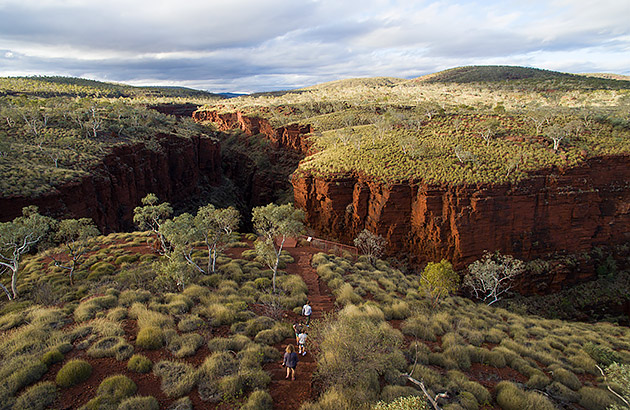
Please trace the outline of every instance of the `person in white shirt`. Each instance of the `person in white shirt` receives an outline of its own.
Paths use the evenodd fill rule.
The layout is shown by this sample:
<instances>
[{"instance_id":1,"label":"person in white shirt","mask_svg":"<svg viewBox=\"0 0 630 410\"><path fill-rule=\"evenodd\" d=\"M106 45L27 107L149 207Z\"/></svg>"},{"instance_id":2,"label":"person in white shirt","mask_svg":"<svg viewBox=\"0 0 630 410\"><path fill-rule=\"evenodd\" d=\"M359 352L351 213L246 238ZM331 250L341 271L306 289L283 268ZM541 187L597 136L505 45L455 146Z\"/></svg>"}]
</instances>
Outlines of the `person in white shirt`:
<instances>
[{"instance_id":1,"label":"person in white shirt","mask_svg":"<svg viewBox=\"0 0 630 410\"><path fill-rule=\"evenodd\" d=\"M308 336L308 332L302 331L298 336L298 354L300 354L305 357L306 353L305 344Z\"/></svg>"},{"instance_id":2,"label":"person in white shirt","mask_svg":"<svg viewBox=\"0 0 630 410\"><path fill-rule=\"evenodd\" d=\"M305 321L306 326L309 326L310 324L310 320L312 312L312 309L310 305L308 299L302 309L302 315L305 316L306 320Z\"/></svg>"}]
</instances>

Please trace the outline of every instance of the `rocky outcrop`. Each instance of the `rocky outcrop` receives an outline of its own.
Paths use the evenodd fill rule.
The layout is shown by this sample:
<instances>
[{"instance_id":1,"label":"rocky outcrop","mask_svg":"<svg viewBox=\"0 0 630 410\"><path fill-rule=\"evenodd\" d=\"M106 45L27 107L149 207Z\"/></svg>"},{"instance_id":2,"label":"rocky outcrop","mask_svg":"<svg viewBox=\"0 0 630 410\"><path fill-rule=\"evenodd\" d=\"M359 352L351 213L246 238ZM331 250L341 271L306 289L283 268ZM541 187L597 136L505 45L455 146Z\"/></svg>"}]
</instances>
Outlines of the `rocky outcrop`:
<instances>
[{"instance_id":1,"label":"rocky outcrop","mask_svg":"<svg viewBox=\"0 0 630 410\"><path fill-rule=\"evenodd\" d=\"M10 220L21 214L22 207L29 205L37 205L41 213L58 217L91 217L103 233L133 229L133 209L147 193L153 192L163 201L176 202L196 193L200 183L218 184L221 178L220 157L220 147L217 140L204 136L199 136L189 139L160 134L156 139L159 143L157 147L149 150L143 143L114 146L109 154L83 178L60 186L53 191L37 197L18 197L0 198L0 213L2 220Z\"/></svg>"},{"instance_id":2,"label":"rocky outcrop","mask_svg":"<svg viewBox=\"0 0 630 410\"><path fill-rule=\"evenodd\" d=\"M225 131L233 129L239 129L248 135L264 134L266 137L275 147L289 149L304 156L309 155L312 151L311 143L306 136L313 131L311 125L290 124L285 126L274 128L267 119L248 116L240 112L222 113L215 111L209 111L201 110L193 113L193 119L197 121L210 121L216 124L221 131Z\"/></svg>"},{"instance_id":3,"label":"rocky outcrop","mask_svg":"<svg viewBox=\"0 0 630 410\"><path fill-rule=\"evenodd\" d=\"M455 186L418 183L400 184L382 184L361 175L325 178L296 174L293 179L295 204L306 212L308 225L318 234L349 243L362 229L367 228L385 237L389 243L389 255L405 253L413 262L435 261L445 257L460 268L477 259L486 251L499 251L525 259L531 259L564 252L577 253L589 251L592 247L630 241L630 156L592 158L578 168L542 170L515 184L488 185L484 184ZM543 286L551 290L582 276L560 269L558 275L544 277L545 283L524 283L521 287L534 289ZM593 274L592 270L582 275Z\"/></svg>"}]
</instances>

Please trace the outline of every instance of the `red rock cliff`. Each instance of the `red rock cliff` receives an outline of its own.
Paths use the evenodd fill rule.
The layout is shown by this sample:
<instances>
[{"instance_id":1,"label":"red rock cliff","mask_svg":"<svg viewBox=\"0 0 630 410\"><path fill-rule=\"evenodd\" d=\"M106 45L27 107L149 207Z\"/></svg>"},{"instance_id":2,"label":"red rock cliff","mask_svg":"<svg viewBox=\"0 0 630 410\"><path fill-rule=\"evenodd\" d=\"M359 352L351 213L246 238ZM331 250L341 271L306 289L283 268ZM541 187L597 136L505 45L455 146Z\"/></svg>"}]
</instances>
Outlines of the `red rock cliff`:
<instances>
[{"instance_id":1,"label":"red rock cliff","mask_svg":"<svg viewBox=\"0 0 630 410\"><path fill-rule=\"evenodd\" d=\"M216 124L222 132L232 129L240 129L248 135L263 134L277 147L290 149L304 156L312 154L310 141L306 138L306 134L312 133L312 127L308 125L291 124L282 127L274 128L267 119L247 116L240 112L226 113L221 114L216 111L197 111L193 113L193 119L197 121L210 121Z\"/></svg>"},{"instance_id":2,"label":"red rock cliff","mask_svg":"<svg viewBox=\"0 0 630 410\"><path fill-rule=\"evenodd\" d=\"M40 208L40 212L58 217L91 217L103 232L121 231L133 228L133 209L147 193L154 192L161 200L173 202L183 199L197 192L198 184L202 181L214 184L218 183L221 177L220 164L220 147L216 140L206 137L195 137L188 139L164 135L158 137L160 144L160 150L150 150L142 144L116 146L85 178L60 186L53 191L37 197L19 197L0 198L0 219L4 221L12 219L21 214L22 207L33 204Z\"/></svg>"},{"instance_id":3,"label":"red rock cliff","mask_svg":"<svg viewBox=\"0 0 630 410\"><path fill-rule=\"evenodd\" d=\"M360 176L324 179L306 175L296 175L293 180L296 206L306 211L308 225L321 235L349 242L363 229L367 228L385 237L390 245L388 250L391 255L404 252L416 262L436 261L446 257L459 268L477 259L487 250L496 250L525 259L530 259L566 251L574 253L590 250L593 246L630 241L630 156L591 159L580 167L562 171L552 170L541 171L516 184L451 186L447 185L409 184L384 185Z\"/></svg>"}]
</instances>

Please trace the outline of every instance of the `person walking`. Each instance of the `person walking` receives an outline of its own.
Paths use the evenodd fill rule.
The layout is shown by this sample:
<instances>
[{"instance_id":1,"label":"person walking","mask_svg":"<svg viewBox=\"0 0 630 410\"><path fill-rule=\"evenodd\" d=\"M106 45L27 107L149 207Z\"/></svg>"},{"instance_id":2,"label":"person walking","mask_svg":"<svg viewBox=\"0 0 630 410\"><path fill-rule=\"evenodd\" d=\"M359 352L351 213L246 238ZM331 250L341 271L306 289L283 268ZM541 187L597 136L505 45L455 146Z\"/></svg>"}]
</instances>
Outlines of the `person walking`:
<instances>
[{"instance_id":1,"label":"person walking","mask_svg":"<svg viewBox=\"0 0 630 410\"><path fill-rule=\"evenodd\" d=\"M305 344L308 337L308 333L306 331L302 330L300 334L298 334L298 354L300 354L305 357L306 353Z\"/></svg>"},{"instance_id":2,"label":"person walking","mask_svg":"<svg viewBox=\"0 0 630 410\"><path fill-rule=\"evenodd\" d=\"M294 325L293 323L293 328L295 335L296 345L300 344L299 343L298 335L303 331L301 330L303 327L302 323L295 323Z\"/></svg>"},{"instance_id":3,"label":"person walking","mask_svg":"<svg viewBox=\"0 0 630 410\"><path fill-rule=\"evenodd\" d=\"M305 322L306 326L309 326L310 324L310 320L312 312L312 308L310 305L308 299L302 309L302 315L306 317Z\"/></svg>"},{"instance_id":4,"label":"person walking","mask_svg":"<svg viewBox=\"0 0 630 410\"><path fill-rule=\"evenodd\" d=\"M295 371L298 361L298 355L295 351L294 345L290 344L285 348L284 359L281 365L287 369L285 378L288 379L291 375L291 380L295 380Z\"/></svg>"}]
</instances>

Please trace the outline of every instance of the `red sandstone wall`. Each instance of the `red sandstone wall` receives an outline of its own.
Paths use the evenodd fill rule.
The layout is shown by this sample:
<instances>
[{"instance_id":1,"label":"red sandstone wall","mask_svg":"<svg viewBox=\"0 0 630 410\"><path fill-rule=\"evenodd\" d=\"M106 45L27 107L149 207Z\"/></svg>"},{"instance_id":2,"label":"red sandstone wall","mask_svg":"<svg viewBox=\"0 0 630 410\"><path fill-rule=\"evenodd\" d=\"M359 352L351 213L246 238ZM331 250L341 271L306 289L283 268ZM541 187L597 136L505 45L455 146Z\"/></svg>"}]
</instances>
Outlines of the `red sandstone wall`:
<instances>
[{"instance_id":1,"label":"red sandstone wall","mask_svg":"<svg viewBox=\"0 0 630 410\"><path fill-rule=\"evenodd\" d=\"M449 185L403 184L385 185L373 182L363 176L325 179L308 176L296 176L293 181L296 206L306 211L308 225L319 234L349 242L365 227L385 237L390 244L389 254L405 253L417 262L435 261L446 257L459 267L463 267L480 257L485 250L496 250L525 259L531 259L565 251L576 253L590 250L593 246L630 241L630 156L591 159L580 167L563 171L555 170L542 171L517 184L448 186Z\"/></svg>"},{"instance_id":2,"label":"red sandstone wall","mask_svg":"<svg viewBox=\"0 0 630 410\"><path fill-rule=\"evenodd\" d=\"M219 183L221 177L220 158L220 148L217 141L206 137L195 137L190 140L162 134L159 138L162 150L158 152L149 150L142 144L120 146L114 147L111 153L83 179L59 186L56 190L34 198L20 196L16 197L0 198L0 220L6 221L20 215L22 207L33 204L40 208L40 212L59 217L91 217L103 232L121 231L133 228L133 209L147 193L153 192L163 201L172 201L180 200L195 193L201 179L205 178L211 183Z\"/></svg>"},{"instance_id":3,"label":"red sandstone wall","mask_svg":"<svg viewBox=\"0 0 630 410\"><path fill-rule=\"evenodd\" d=\"M263 134L274 144L278 147L288 148L305 156L312 153L310 141L304 136L312 132L312 127L308 125L291 124L282 127L274 128L267 119L254 117L249 117L239 112L219 114L217 111L197 111L193 114L193 118L197 121L210 121L215 123L221 131L226 131L232 129L240 129L248 135Z\"/></svg>"},{"instance_id":4,"label":"red sandstone wall","mask_svg":"<svg viewBox=\"0 0 630 410\"><path fill-rule=\"evenodd\" d=\"M555 254L588 252L595 246L630 242L630 156L605 158L593 158L575 169L559 170L541 170L518 184L491 185L487 184L457 186L418 184L381 184L360 175L347 177L316 178L308 175L295 175L292 181L295 205L306 212L307 224L318 235L350 243L364 227L383 236L389 241L389 254L393 256L404 254L413 262L437 261L444 258L453 262L457 268L463 268L487 251L500 251L526 260ZM239 128L249 135L262 133L275 143L292 149L306 156L313 152L304 134L312 132L311 127L291 125L274 130L267 120L247 117L239 113L219 114L215 112L198 111L192 116L196 119L213 121L223 130ZM552 271L525 277L519 287L524 293L558 291L564 284L573 283L594 275L593 269L587 261L578 261L576 266L554 265Z\"/></svg>"}]
</instances>

